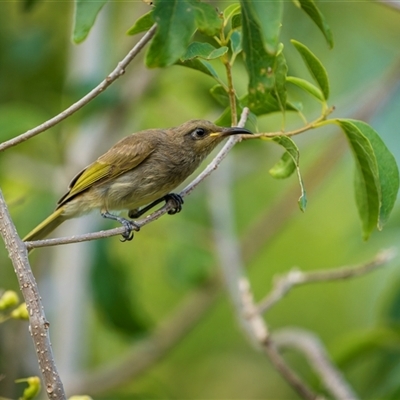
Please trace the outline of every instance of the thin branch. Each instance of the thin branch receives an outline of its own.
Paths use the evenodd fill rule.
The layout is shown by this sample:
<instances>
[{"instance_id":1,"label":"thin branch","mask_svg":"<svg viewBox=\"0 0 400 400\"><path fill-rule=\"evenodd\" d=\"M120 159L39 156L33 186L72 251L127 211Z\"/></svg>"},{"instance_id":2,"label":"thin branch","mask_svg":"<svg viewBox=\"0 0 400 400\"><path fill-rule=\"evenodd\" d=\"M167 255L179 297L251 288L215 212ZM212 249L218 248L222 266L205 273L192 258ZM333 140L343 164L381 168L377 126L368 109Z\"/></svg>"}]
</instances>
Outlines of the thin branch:
<instances>
[{"instance_id":1,"label":"thin branch","mask_svg":"<svg viewBox=\"0 0 400 400\"><path fill-rule=\"evenodd\" d=\"M0 231L13 266L29 313L30 331L34 344L47 395L49 399L60 400L65 400L66 397L63 386L57 370L52 351L49 334L49 323L46 318L36 282L29 264L27 250L23 242L20 238L13 223L3 196L0 189Z\"/></svg>"},{"instance_id":2,"label":"thin branch","mask_svg":"<svg viewBox=\"0 0 400 400\"><path fill-rule=\"evenodd\" d=\"M125 227L119 227L113 229L69 237L64 237L51 239L47 239L29 242L25 242L28 249L34 248L68 244L94 240L119 235L125 232ZM242 139L242 135L234 135L229 138L227 142L208 166L191 182L180 192L180 196L183 198L187 196L206 178L214 171L228 154L234 145ZM168 203L167 204L146 217L134 222L140 228L156 220L166 213L171 209L172 205ZM238 126L243 127L247 119L249 111L248 108L244 108Z\"/></svg>"},{"instance_id":3,"label":"thin branch","mask_svg":"<svg viewBox=\"0 0 400 400\"><path fill-rule=\"evenodd\" d=\"M318 118L300 128L290 131L282 131L253 134L254 135L242 135L242 139L245 140L263 138L270 138L282 136L291 137L305 132L306 131L319 127L322 122L326 120L327 116L331 114L334 110L334 107L330 107L323 112Z\"/></svg>"},{"instance_id":4,"label":"thin branch","mask_svg":"<svg viewBox=\"0 0 400 400\"><path fill-rule=\"evenodd\" d=\"M340 370L336 368L326 351L323 344L316 335L303 329L295 328L286 328L274 332L272 335L273 341L278 349L287 348L296 348L305 356L317 375L319 375L323 384L333 397L338 400L356 400L358 397L344 378Z\"/></svg>"},{"instance_id":5,"label":"thin branch","mask_svg":"<svg viewBox=\"0 0 400 400\"><path fill-rule=\"evenodd\" d=\"M316 394L311 389L292 369L286 362L280 354L270 335L269 336L267 325L257 310L251 290L250 284L247 278L242 277L239 282L239 289L242 300L242 309L240 313L242 317L246 319L253 331L253 335L257 338L258 344L268 357L275 368L292 388L302 397L307 400L323 400L323 398Z\"/></svg>"},{"instance_id":6,"label":"thin branch","mask_svg":"<svg viewBox=\"0 0 400 400\"><path fill-rule=\"evenodd\" d=\"M154 35L157 28L155 23L150 29L129 52L122 61L118 63L117 67L96 87L78 101L54 117L38 126L18 136L0 144L0 152L27 140L36 135L56 125L80 109L100 94L107 88L117 79L125 73L125 70L128 65L151 39Z\"/></svg>"},{"instance_id":7,"label":"thin branch","mask_svg":"<svg viewBox=\"0 0 400 400\"><path fill-rule=\"evenodd\" d=\"M356 266L344 267L328 270L322 270L310 272L303 272L297 269L292 271L276 280L272 290L259 304L257 308L259 313L263 313L267 311L275 304L283 298L293 287L316 282L325 282L335 280L342 280L363 275L376 269L386 265L395 257L396 253L394 249L389 249L379 252L374 259L366 263Z\"/></svg>"}]
</instances>

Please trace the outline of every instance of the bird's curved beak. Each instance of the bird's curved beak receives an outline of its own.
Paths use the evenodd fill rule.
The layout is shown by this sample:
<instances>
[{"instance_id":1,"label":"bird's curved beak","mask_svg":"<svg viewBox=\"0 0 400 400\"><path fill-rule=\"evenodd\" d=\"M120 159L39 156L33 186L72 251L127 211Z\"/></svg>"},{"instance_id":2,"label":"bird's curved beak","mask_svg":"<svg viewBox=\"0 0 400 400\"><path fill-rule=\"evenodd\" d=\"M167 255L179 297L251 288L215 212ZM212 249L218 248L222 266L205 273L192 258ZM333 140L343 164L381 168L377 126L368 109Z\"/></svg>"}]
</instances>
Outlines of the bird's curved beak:
<instances>
[{"instance_id":1,"label":"bird's curved beak","mask_svg":"<svg viewBox=\"0 0 400 400\"><path fill-rule=\"evenodd\" d=\"M253 134L252 132L244 128L238 127L231 127L227 128L223 128L222 131L210 134L210 136L215 136L224 137L237 134Z\"/></svg>"}]
</instances>

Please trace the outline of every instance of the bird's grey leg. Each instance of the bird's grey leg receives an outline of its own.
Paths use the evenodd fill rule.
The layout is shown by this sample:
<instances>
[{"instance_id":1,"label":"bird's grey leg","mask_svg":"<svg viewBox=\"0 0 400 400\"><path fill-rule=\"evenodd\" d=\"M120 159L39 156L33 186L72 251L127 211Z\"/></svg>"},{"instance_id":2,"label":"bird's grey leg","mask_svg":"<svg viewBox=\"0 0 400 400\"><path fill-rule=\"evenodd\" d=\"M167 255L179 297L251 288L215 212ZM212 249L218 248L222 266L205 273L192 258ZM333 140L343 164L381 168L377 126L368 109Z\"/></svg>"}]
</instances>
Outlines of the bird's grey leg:
<instances>
[{"instance_id":1,"label":"bird's grey leg","mask_svg":"<svg viewBox=\"0 0 400 400\"><path fill-rule=\"evenodd\" d=\"M132 221L126 219L112 214L107 211L101 211L101 213L102 217L118 221L120 223L125 227L126 231L122 234L123 240L120 240L123 242L132 240L134 235L133 230L139 231L140 227Z\"/></svg>"},{"instance_id":2,"label":"bird's grey leg","mask_svg":"<svg viewBox=\"0 0 400 400\"><path fill-rule=\"evenodd\" d=\"M180 212L182 208L182 205L184 202L182 198L179 194L173 193L169 193L163 197L156 200L142 209L137 209L129 210L128 214L129 218L138 218L151 209L163 201L167 202L165 203L171 202L174 206L167 213L171 215Z\"/></svg>"}]
</instances>

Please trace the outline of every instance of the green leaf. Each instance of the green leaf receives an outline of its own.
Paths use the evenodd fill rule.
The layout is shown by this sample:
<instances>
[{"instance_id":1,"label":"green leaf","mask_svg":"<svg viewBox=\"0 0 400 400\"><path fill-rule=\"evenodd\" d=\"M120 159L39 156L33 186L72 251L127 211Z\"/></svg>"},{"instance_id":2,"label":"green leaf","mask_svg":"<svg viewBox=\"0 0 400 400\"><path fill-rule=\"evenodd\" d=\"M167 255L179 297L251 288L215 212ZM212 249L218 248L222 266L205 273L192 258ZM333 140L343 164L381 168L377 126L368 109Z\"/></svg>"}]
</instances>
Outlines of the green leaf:
<instances>
[{"instance_id":1,"label":"green leaf","mask_svg":"<svg viewBox=\"0 0 400 400\"><path fill-rule=\"evenodd\" d=\"M262 31L266 47L267 52L274 54L277 52L279 41L279 34L282 23L283 7L283 2L280 0L269 1L249 0L251 1L245 0L242 2L250 3L253 9L254 14L253 15L258 21Z\"/></svg>"},{"instance_id":2,"label":"green leaf","mask_svg":"<svg viewBox=\"0 0 400 400\"><path fill-rule=\"evenodd\" d=\"M207 62L196 58L192 59L183 61L179 60L176 64L177 65L185 66L186 67L197 70L206 74L214 78L219 82L219 78L217 73L210 63Z\"/></svg>"},{"instance_id":3,"label":"green leaf","mask_svg":"<svg viewBox=\"0 0 400 400\"><path fill-rule=\"evenodd\" d=\"M230 44L233 55L235 56L238 54L242 51L242 44L241 33L238 31L233 31L230 38Z\"/></svg>"},{"instance_id":4,"label":"green leaf","mask_svg":"<svg viewBox=\"0 0 400 400\"><path fill-rule=\"evenodd\" d=\"M211 6L210 4L204 3L197 1L191 1L192 6L195 8L195 20L198 30L208 36L212 37L220 32L222 25L223 21L217 11L215 7Z\"/></svg>"},{"instance_id":5,"label":"green leaf","mask_svg":"<svg viewBox=\"0 0 400 400\"><path fill-rule=\"evenodd\" d=\"M80 43L85 40L90 30L94 24L97 15L101 9L108 0L89 1L91 0L75 0L75 10L74 19L73 36L72 38L75 43Z\"/></svg>"},{"instance_id":6,"label":"green leaf","mask_svg":"<svg viewBox=\"0 0 400 400\"><path fill-rule=\"evenodd\" d=\"M295 40L291 40L291 42L295 47L300 54L308 69L314 79L320 88L324 96L324 99L327 100L329 96L329 82L327 73L325 68L317 57L303 44Z\"/></svg>"},{"instance_id":7,"label":"green leaf","mask_svg":"<svg viewBox=\"0 0 400 400\"><path fill-rule=\"evenodd\" d=\"M399 188L399 170L394 156L388 149L376 131L370 126L364 122L355 120L346 120L349 122L358 128L358 129L369 141L372 147L376 159L378 170L380 192L380 205L378 225L378 229L382 229L384 224L386 223L393 208L396 200Z\"/></svg>"},{"instance_id":8,"label":"green leaf","mask_svg":"<svg viewBox=\"0 0 400 400\"><path fill-rule=\"evenodd\" d=\"M355 187L356 201L360 218L362 223L363 237L366 241L375 227L378 223L380 210L381 194L381 190L379 178L379 172L375 153L370 141L351 120L332 120L333 123L337 123L342 128L346 135L352 150L356 163Z\"/></svg>"},{"instance_id":9,"label":"green leaf","mask_svg":"<svg viewBox=\"0 0 400 400\"><path fill-rule=\"evenodd\" d=\"M129 280L127 272L129 267L121 264L116 258L110 243L106 243L98 241L95 244L96 247L95 256L90 273L90 277L95 306L103 318L108 324L122 333L131 336L141 334L147 330L148 326L145 317L141 312L141 308L135 303L135 291L132 285L132 280Z\"/></svg>"},{"instance_id":10,"label":"green leaf","mask_svg":"<svg viewBox=\"0 0 400 400\"><path fill-rule=\"evenodd\" d=\"M134 35L143 32L147 31L151 28L154 23L153 14L153 10L152 10L140 17L135 23L127 32L128 35Z\"/></svg>"},{"instance_id":11,"label":"green leaf","mask_svg":"<svg viewBox=\"0 0 400 400\"><path fill-rule=\"evenodd\" d=\"M249 76L248 95L248 107L257 114L257 110L264 109L269 96L274 87L274 76L275 56L268 53L265 48L263 36L258 18L254 18L254 11L251 6L253 2L241 1L242 11L242 36L243 55L247 71Z\"/></svg>"},{"instance_id":12,"label":"green leaf","mask_svg":"<svg viewBox=\"0 0 400 400\"><path fill-rule=\"evenodd\" d=\"M211 88L210 91L211 95L216 99L219 104L227 108L230 104L230 102L228 94L224 88L220 85L218 84Z\"/></svg>"},{"instance_id":13,"label":"green leaf","mask_svg":"<svg viewBox=\"0 0 400 400\"><path fill-rule=\"evenodd\" d=\"M286 79L286 81L291 83L297 86L305 91L310 94L318 100L322 102L326 101L325 100L321 90L309 82L303 79L295 77L289 76Z\"/></svg>"},{"instance_id":14,"label":"green leaf","mask_svg":"<svg viewBox=\"0 0 400 400\"><path fill-rule=\"evenodd\" d=\"M149 68L160 67L165 67L174 64L185 52L192 36L196 28L195 21L195 9L192 5L192 2L188 0L157 0L153 12L154 19L158 27L146 56L146 63Z\"/></svg>"},{"instance_id":15,"label":"green leaf","mask_svg":"<svg viewBox=\"0 0 400 400\"><path fill-rule=\"evenodd\" d=\"M236 3L234 3L225 8L225 9L223 12L223 17L226 25L231 18L236 15L240 15L241 10L240 8L240 4Z\"/></svg>"},{"instance_id":16,"label":"green leaf","mask_svg":"<svg viewBox=\"0 0 400 400\"><path fill-rule=\"evenodd\" d=\"M199 57L208 60L215 59L220 57L228 51L228 47L224 46L217 48L208 43L198 42L192 42L189 46L185 54L181 57L181 61L190 60Z\"/></svg>"},{"instance_id":17,"label":"green leaf","mask_svg":"<svg viewBox=\"0 0 400 400\"><path fill-rule=\"evenodd\" d=\"M232 21L231 26L232 30L236 30L242 27L242 18L241 14L237 14L232 17Z\"/></svg>"},{"instance_id":18,"label":"green leaf","mask_svg":"<svg viewBox=\"0 0 400 400\"><path fill-rule=\"evenodd\" d=\"M287 97L286 82L288 67L285 59L283 53L279 53L276 58L275 77L275 94L281 111L284 112L286 108L286 101Z\"/></svg>"},{"instance_id":19,"label":"green leaf","mask_svg":"<svg viewBox=\"0 0 400 400\"><path fill-rule=\"evenodd\" d=\"M306 193L303 181L300 170L299 161L300 155L299 150L297 146L289 137L283 136L278 136L271 139L271 140L285 148L285 152L279 162L273 167L269 171L271 175L275 178L279 179L283 179L289 177L296 170L301 190L301 195L298 201L299 206L301 211L305 211L307 203Z\"/></svg>"},{"instance_id":20,"label":"green leaf","mask_svg":"<svg viewBox=\"0 0 400 400\"><path fill-rule=\"evenodd\" d=\"M305 11L318 27L321 31L325 37L330 48L334 47L333 46L333 36L329 26L328 26L323 15L317 7L314 0L296 0L296 3L301 5L299 6Z\"/></svg>"}]
</instances>

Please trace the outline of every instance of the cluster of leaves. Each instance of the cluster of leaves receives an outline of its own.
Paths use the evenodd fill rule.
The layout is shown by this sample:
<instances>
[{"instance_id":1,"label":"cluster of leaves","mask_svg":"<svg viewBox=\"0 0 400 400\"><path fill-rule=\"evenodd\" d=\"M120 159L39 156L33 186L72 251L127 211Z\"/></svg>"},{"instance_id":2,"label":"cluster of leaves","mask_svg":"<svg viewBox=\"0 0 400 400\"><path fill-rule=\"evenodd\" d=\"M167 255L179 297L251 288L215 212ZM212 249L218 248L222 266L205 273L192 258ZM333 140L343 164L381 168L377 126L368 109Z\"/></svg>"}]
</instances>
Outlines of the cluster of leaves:
<instances>
[{"instance_id":1,"label":"cluster of leaves","mask_svg":"<svg viewBox=\"0 0 400 400\"><path fill-rule=\"evenodd\" d=\"M291 84L297 86L321 103L323 120L328 115L329 81L325 68L315 55L302 43L292 40L293 44L301 56L315 83L301 78L287 75L288 69L279 35L283 12L284 1L264 2L251 0L229 5L221 12L210 5L196 0L156 0L152 9L136 21L127 33L132 35L146 31L156 22L157 31L147 52L146 63L148 67L167 67L173 65L180 65L195 69L213 78L218 83L210 89L210 94L226 109L216 123L222 125L236 123L236 116L246 106L250 108L252 121L258 116L278 112L301 111L287 99L287 86ZM357 205L362 223L363 236L366 240L375 228L381 229L393 208L399 187L399 176L395 159L374 130L367 123L346 119L329 119L314 125L309 129L330 123L338 125L345 133L355 159L356 167L355 188ZM306 204L306 195L299 167L299 151L296 145L289 137L279 136L272 140L285 149L282 159L270 171L275 178L286 178L296 170L301 187L300 208L304 211ZM80 42L85 38L94 22L97 14L106 0L94 3L83 0L77 0L73 40ZM329 47L333 47L333 36L325 19L313 0L293 0L294 4L302 9L312 20L323 34ZM243 58L248 74L248 92L238 98L229 75L232 65L239 57ZM212 66L210 60L220 60L227 68L227 80L223 79ZM194 35L198 30L202 35L203 41L197 41L198 35Z\"/></svg>"}]
</instances>

